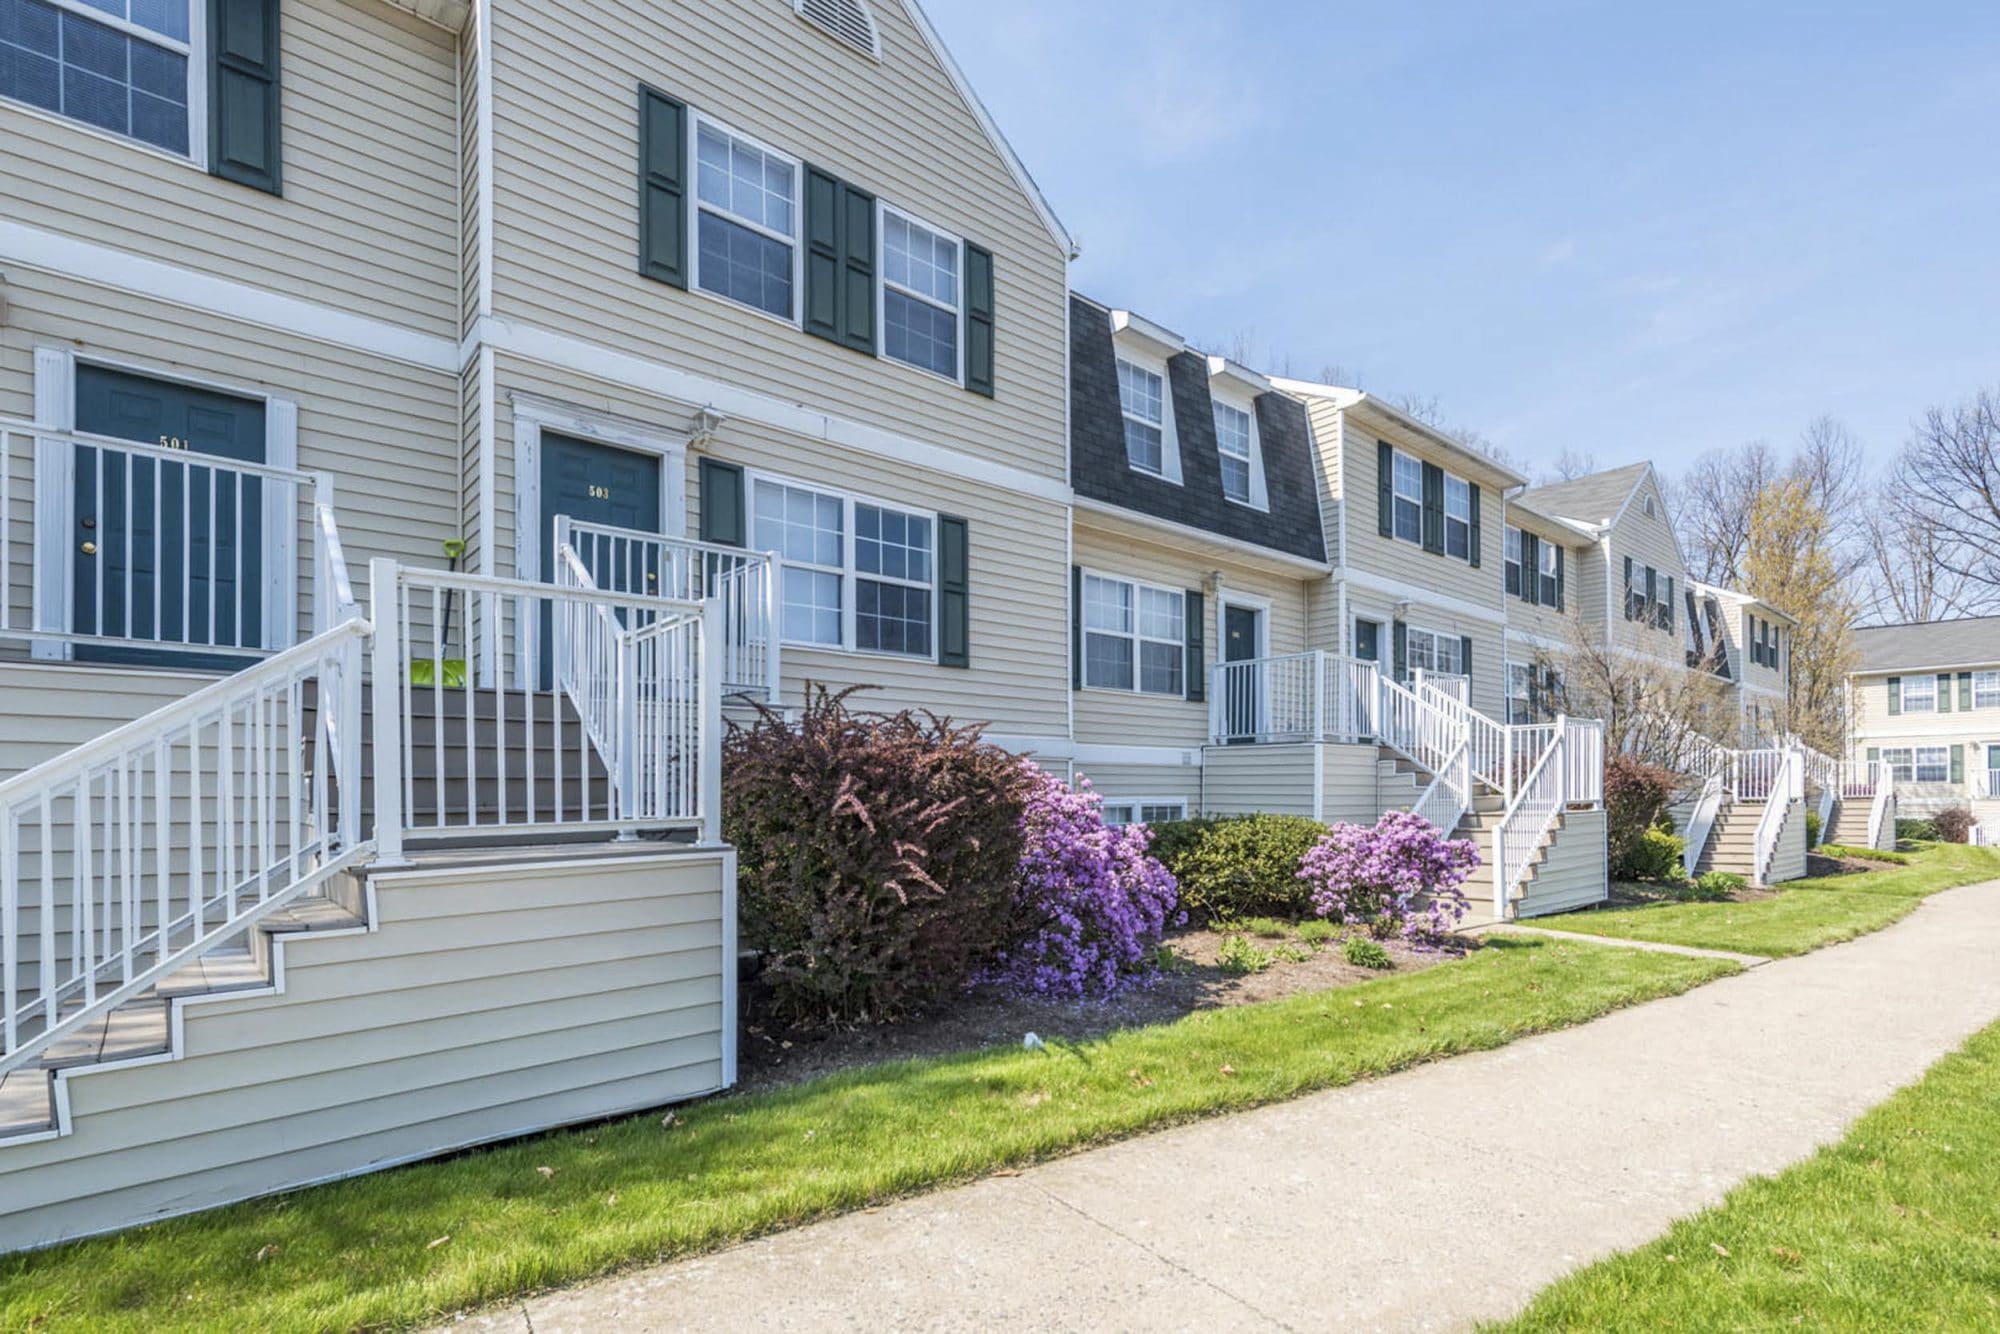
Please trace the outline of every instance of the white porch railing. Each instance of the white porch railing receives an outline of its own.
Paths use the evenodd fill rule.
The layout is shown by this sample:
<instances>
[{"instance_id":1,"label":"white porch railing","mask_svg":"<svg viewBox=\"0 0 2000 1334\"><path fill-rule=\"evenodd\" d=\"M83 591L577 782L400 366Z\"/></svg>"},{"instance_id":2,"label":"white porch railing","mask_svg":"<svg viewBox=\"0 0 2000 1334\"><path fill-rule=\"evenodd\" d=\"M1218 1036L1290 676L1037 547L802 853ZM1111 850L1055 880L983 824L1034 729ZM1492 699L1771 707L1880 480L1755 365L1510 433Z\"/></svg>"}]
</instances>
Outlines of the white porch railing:
<instances>
[{"instance_id":1,"label":"white porch railing","mask_svg":"<svg viewBox=\"0 0 2000 1334\"><path fill-rule=\"evenodd\" d=\"M364 857L368 846L361 840L361 679L369 625L353 619L0 785L0 1074L27 1062L49 1046Z\"/></svg>"},{"instance_id":2,"label":"white porch railing","mask_svg":"<svg viewBox=\"0 0 2000 1334\"><path fill-rule=\"evenodd\" d=\"M1462 741L1437 767L1432 781L1411 808L1413 814L1420 816L1450 838L1470 808L1472 788L1468 746Z\"/></svg>"},{"instance_id":3,"label":"white porch railing","mask_svg":"<svg viewBox=\"0 0 2000 1334\"><path fill-rule=\"evenodd\" d=\"M182 650L201 657L249 660L301 642L300 561L321 537L316 514L332 504L332 482L322 475L134 441L68 432L0 419L0 636L48 646L89 645L100 650Z\"/></svg>"},{"instance_id":4,"label":"white porch railing","mask_svg":"<svg viewBox=\"0 0 2000 1334\"><path fill-rule=\"evenodd\" d=\"M721 609L721 676L726 694L759 694L766 702L780 699L781 586L774 554L583 522L559 515L553 528L556 551L569 546L594 587L607 591L696 602L714 600Z\"/></svg>"},{"instance_id":5,"label":"white porch railing","mask_svg":"<svg viewBox=\"0 0 2000 1334\"><path fill-rule=\"evenodd\" d=\"M1209 697L1211 741L1217 745L1306 741L1365 742L1377 736L1378 667L1371 662L1315 651L1269 658L1216 663L1211 672Z\"/></svg>"},{"instance_id":6,"label":"white porch railing","mask_svg":"<svg viewBox=\"0 0 2000 1334\"><path fill-rule=\"evenodd\" d=\"M377 609L372 649L375 840L385 862L401 858L404 838L461 840L469 836L638 832L682 828L720 838L720 605L413 568L379 559L371 564L371 603ZM489 657L485 644L506 645Z\"/></svg>"},{"instance_id":7,"label":"white porch railing","mask_svg":"<svg viewBox=\"0 0 2000 1334\"><path fill-rule=\"evenodd\" d=\"M1494 914L1497 920L1508 919L1514 894L1525 880L1528 864L1565 808L1565 784L1570 771L1566 754L1567 719L1558 718L1550 743L1522 777L1515 795L1493 833ZM1599 781L1601 786L1601 752L1599 758Z\"/></svg>"},{"instance_id":8,"label":"white porch railing","mask_svg":"<svg viewBox=\"0 0 2000 1334\"><path fill-rule=\"evenodd\" d=\"M1738 750L1731 753L1729 775L1730 794L1733 801L1765 801L1780 789L1781 780L1794 771L1788 760L1796 758L1791 751L1779 749Z\"/></svg>"}]
</instances>

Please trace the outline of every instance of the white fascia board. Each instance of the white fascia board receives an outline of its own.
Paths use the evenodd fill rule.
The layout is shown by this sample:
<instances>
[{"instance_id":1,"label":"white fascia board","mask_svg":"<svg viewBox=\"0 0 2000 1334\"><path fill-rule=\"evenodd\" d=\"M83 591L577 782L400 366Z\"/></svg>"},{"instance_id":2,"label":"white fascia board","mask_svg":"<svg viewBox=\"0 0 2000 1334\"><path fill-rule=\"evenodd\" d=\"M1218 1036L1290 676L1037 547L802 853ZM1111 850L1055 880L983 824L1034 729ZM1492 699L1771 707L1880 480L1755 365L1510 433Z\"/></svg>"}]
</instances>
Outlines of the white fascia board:
<instances>
[{"instance_id":1,"label":"white fascia board","mask_svg":"<svg viewBox=\"0 0 2000 1334\"><path fill-rule=\"evenodd\" d=\"M1110 314L1114 340L1130 344L1163 360L1168 360L1186 350L1186 342L1182 336L1156 323L1129 311L1113 310Z\"/></svg>"},{"instance_id":2,"label":"white fascia board","mask_svg":"<svg viewBox=\"0 0 2000 1334\"><path fill-rule=\"evenodd\" d=\"M1208 359L1208 372L1212 382L1219 381L1225 386L1255 396L1274 391L1276 387L1270 378L1226 357L1211 355Z\"/></svg>"},{"instance_id":3,"label":"white fascia board","mask_svg":"<svg viewBox=\"0 0 2000 1334\"><path fill-rule=\"evenodd\" d=\"M1281 377L1272 377L1275 387L1302 397L1326 399L1344 411L1365 410L1422 439L1456 459L1481 471L1503 490L1527 485L1529 479L1390 404L1364 391Z\"/></svg>"}]
</instances>

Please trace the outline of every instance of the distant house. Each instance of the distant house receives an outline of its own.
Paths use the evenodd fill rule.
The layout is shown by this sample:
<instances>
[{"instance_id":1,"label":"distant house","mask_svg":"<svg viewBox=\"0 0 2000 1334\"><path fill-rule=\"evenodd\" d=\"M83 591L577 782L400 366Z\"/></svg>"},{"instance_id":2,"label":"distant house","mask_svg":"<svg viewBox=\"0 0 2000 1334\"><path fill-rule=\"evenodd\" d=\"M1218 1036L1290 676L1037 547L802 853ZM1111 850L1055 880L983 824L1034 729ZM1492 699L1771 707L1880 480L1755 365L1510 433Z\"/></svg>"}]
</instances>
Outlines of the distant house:
<instances>
[{"instance_id":1,"label":"distant house","mask_svg":"<svg viewBox=\"0 0 2000 1334\"><path fill-rule=\"evenodd\" d=\"M1856 633L1857 664L1848 677L1850 748L1854 760L1884 765L1905 815L1922 816L1951 805L1971 805L1982 821L2000 824L2000 616L1863 628Z\"/></svg>"}]
</instances>

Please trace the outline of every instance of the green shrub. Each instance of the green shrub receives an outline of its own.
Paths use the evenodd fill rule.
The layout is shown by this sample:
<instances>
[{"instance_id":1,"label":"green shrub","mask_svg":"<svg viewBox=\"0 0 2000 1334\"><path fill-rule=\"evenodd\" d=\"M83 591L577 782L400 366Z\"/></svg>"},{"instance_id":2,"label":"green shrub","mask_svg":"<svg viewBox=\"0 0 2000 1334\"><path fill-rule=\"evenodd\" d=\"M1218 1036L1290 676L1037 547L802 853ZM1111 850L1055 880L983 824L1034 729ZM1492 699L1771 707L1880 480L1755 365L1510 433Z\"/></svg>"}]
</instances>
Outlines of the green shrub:
<instances>
[{"instance_id":1,"label":"green shrub","mask_svg":"<svg viewBox=\"0 0 2000 1334\"><path fill-rule=\"evenodd\" d=\"M1278 957L1274 952L1255 945L1247 937L1240 934L1232 934L1225 937L1218 949L1217 964L1225 974L1240 976L1261 972L1271 967Z\"/></svg>"},{"instance_id":2,"label":"green shrub","mask_svg":"<svg viewBox=\"0 0 2000 1334\"><path fill-rule=\"evenodd\" d=\"M1670 772L1622 753L1615 753L1605 763L1604 794L1607 822L1607 839L1610 875L1615 880L1660 879L1662 845L1653 839L1679 780Z\"/></svg>"},{"instance_id":3,"label":"green shrub","mask_svg":"<svg viewBox=\"0 0 2000 1334\"><path fill-rule=\"evenodd\" d=\"M1326 827L1302 816L1253 815L1172 822L1153 826L1152 854L1173 873L1180 888L1180 906L1194 921L1237 921L1253 917L1272 917L1290 921L1313 915L1309 884L1297 878L1301 860Z\"/></svg>"},{"instance_id":4,"label":"green shrub","mask_svg":"<svg viewBox=\"0 0 2000 1334\"><path fill-rule=\"evenodd\" d=\"M1635 844L1626 850L1622 861L1614 863L1611 874L1617 880L1679 884L1685 880L1685 840L1663 828L1653 827L1644 830Z\"/></svg>"},{"instance_id":5,"label":"green shrub","mask_svg":"<svg viewBox=\"0 0 2000 1334\"><path fill-rule=\"evenodd\" d=\"M1238 932L1265 939L1284 940L1294 933L1292 926L1275 918L1267 917L1253 917L1224 924L1218 924L1218 929Z\"/></svg>"},{"instance_id":6,"label":"green shrub","mask_svg":"<svg viewBox=\"0 0 2000 1334\"><path fill-rule=\"evenodd\" d=\"M1342 947L1343 958L1351 965L1378 970L1385 970L1394 968L1394 960L1380 943L1364 935L1354 935L1347 938Z\"/></svg>"},{"instance_id":7,"label":"green shrub","mask_svg":"<svg viewBox=\"0 0 2000 1334\"><path fill-rule=\"evenodd\" d=\"M1898 819L1895 823L1896 839L1900 841L1934 842L1940 841L1938 827L1929 819Z\"/></svg>"},{"instance_id":8,"label":"green shrub","mask_svg":"<svg viewBox=\"0 0 2000 1334\"><path fill-rule=\"evenodd\" d=\"M1806 817L1807 845L1814 848L1819 846L1822 834L1822 820L1817 810L1807 810Z\"/></svg>"},{"instance_id":9,"label":"green shrub","mask_svg":"<svg viewBox=\"0 0 2000 1334\"><path fill-rule=\"evenodd\" d=\"M1952 806L1936 812L1931 821L1939 841L1961 844L1969 842L1971 831L1975 822L1969 808L1964 806Z\"/></svg>"},{"instance_id":10,"label":"green shrub","mask_svg":"<svg viewBox=\"0 0 2000 1334\"><path fill-rule=\"evenodd\" d=\"M1668 889L1669 897L1686 902L1726 902L1747 886L1747 880L1742 876L1731 872L1710 871L1689 882L1684 882Z\"/></svg>"},{"instance_id":11,"label":"green shrub","mask_svg":"<svg viewBox=\"0 0 2000 1334\"><path fill-rule=\"evenodd\" d=\"M1010 937L1016 925L1014 901L1023 846L1022 819L1030 771L1013 755L980 739L979 728L960 728L930 715L850 713L847 692L811 687L795 721L765 709L753 725L733 729L725 743L723 827L737 851L742 938L763 952L762 974L775 1018L796 1023L879 1021L906 1013L962 988Z\"/></svg>"},{"instance_id":12,"label":"green shrub","mask_svg":"<svg viewBox=\"0 0 2000 1334\"><path fill-rule=\"evenodd\" d=\"M1297 929L1298 938L1308 945L1317 948L1339 937L1342 929L1338 924L1325 919L1313 918L1300 923Z\"/></svg>"}]
</instances>

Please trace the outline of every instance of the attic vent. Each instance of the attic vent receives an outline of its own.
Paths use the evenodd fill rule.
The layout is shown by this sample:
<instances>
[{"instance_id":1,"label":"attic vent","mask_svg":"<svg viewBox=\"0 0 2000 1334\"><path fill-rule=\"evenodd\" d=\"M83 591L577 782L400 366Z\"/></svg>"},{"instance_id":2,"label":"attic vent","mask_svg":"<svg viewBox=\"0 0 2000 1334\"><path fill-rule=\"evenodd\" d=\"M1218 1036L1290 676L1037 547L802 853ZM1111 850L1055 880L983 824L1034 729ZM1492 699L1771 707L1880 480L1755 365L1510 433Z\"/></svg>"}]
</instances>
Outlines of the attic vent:
<instances>
[{"instance_id":1,"label":"attic vent","mask_svg":"<svg viewBox=\"0 0 2000 1334\"><path fill-rule=\"evenodd\" d=\"M874 58L880 58L879 36L865 0L794 0L795 12L802 18L823 30L836 39Z\"/></svg>"}]
</instances>

